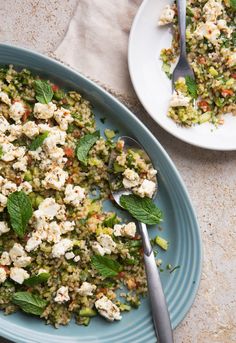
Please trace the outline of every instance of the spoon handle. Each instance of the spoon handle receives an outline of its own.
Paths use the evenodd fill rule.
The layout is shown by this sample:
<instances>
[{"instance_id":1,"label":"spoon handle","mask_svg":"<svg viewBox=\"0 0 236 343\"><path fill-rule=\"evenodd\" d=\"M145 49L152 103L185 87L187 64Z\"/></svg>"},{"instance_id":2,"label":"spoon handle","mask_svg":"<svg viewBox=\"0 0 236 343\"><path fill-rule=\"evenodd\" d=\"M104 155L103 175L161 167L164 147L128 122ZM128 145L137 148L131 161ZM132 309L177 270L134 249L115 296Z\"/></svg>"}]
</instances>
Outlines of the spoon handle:
<instances>
[{"instance_id":1,"label":"spoon handle","mask_svg":"<svg viewBox=\"0 0 236 343\"><path fill-rule=\"evenodd\" d=\"M180 37L180 55L184 57L186 56L186 0L177 0L178 17L178 21Z\"/></svg>"},{"instance_id":2,"label":"spoon handle","mask_svg":"<svg viewBox=\"0 0 236 343\"><path fill-rule=\"evenodd\" d=\"M154 324L156 334L159 339L158 343L173 343L173 334L167 306L165 296L162 287L158 269L156 265L154 254L151 246L148 234L146 225L142 223L139 223L140 233L142 238L144 254L144 261L146 273L149 296L152 310L152 316Z\"/></svg>"}]
</instances>

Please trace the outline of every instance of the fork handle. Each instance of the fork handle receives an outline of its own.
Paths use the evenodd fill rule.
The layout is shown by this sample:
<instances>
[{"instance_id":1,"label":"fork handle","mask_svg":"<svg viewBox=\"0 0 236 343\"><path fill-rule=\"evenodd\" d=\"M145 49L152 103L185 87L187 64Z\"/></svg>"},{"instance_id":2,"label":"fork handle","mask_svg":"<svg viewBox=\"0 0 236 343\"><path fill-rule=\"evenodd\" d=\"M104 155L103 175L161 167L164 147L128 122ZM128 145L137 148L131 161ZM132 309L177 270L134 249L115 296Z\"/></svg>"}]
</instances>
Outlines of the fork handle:
<instances>
[{"instance_id":1,"label":"fork handle","mask_svg":"<svg viewBox=\"0 0 236 343\"><path fill-rule=\"evenodd\" d=\"M173 343L173 334L169 315L165 297L162 287L158 269L156 263L153 251L150 242L148 234L146 225L142 223L139 223L140 234L141 234L143 244L144 256L144 261L146 273L148 289L152 312L152 316L155 330L156 334L159 339L158 343Z\"/></svg>"},{"instance_id":2,"label":"fork handle","mask_svg":"<svg viewBox=\"0 0 236 343\"><path fill-rule=\"evenodd\" d=\"M178 21L180 37L180 56L185 57L186 57L186 0L177 0L178 17Z\"/></svg>"}]
</instances>

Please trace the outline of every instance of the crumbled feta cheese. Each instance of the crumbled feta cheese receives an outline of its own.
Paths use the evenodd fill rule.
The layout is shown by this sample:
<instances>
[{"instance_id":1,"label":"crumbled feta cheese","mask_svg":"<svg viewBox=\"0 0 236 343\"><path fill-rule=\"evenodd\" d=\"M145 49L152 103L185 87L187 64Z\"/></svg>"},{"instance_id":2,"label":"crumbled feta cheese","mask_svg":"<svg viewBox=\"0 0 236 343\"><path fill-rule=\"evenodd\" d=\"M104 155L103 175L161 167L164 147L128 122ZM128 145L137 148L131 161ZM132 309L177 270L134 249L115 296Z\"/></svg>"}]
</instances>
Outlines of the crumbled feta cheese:
<instances>
[{"instance_id":1,"label":"crumbled feta cheese","mask_svg":"<svg viewBox=\"0 0 236 343\"><path fill-rule=\"evenodd\" d=\"M21 183L19 187L18 185L18 191L23 191L27 194L31 193L32 191L32 186L29 182L25 181Z\"/></svg>"},{"instance_id":2,"label":"crumbled feta cheese","mask_svg":"<svg viewBox=\"0 0 236 343\"><path fill-rule=\"evenodd\" d=\"M42 149L40 146L37 150L33 151L28 151L28 153L33 159L38 161L42 160L41 151L42 153Z\"/></svg>"},{"instance_id":3,"label":"crumbled feta cheese","mask_svg":"<svg viewBox=\"0 0 236 343\"><path fill-rule=\"evenodd\" d=\"M73 252L67 252L66 254L65 252L65 257L67 260L72 259L76 256L75 255Z\"/></svg>"},{"instance_id":4,"label":"crumbled feta cheese","mask_svg":"<svg viewBox=\"0 0 236 343\"><path fill-rule=\"evenodd\" d=\"M37 249L38 247L42 242L41 238L33 235L33 236L29 238L25 247L25 249L28 253L29 252Z\"/></svg>"},{"instance_id":5,"label":"crumbled feta cheese","mask_svg":"<svg viewBox=\"0 0 236 343\"><path fill-rule=\"evenodd\" d=\"M64 234L68 232L73 231L75 227L75 222L73 221L65 221L61 223L61 228L62 234Z\"/></svg>"},{"instance_id":6,"label":"crumbled feta cheese","mask_svg":"<svg viewBox=\"0 0 236 343\"><path fill-rule=\"evenodd\" d=\"M14 267L10 268L10 278L16 282L20 284L23 284L24 280L29 278L29 275L27 271L22 268L17 267Z\"/></svg>"},{"instance_id":7,"label":"crumbled feta cheese","mask_svg":"<svg viewBox=\"0 0 236 343\"><path fill-rule=\"evenodd\" d=\"M0 115L0 132L4 133L9 129L10 125L9 123L3 115Z\"/></svg>"},{"instance_id":8,"label":"crumbled feta cheese","mask_svg":"<svg viewBox=\"0 0 236 343\"><path fill-rule=\"evenodd\" d=\"M4 251L1 256L0 259L0 265L9 265L11 264L11 260L8 252L6 251Z\"/></svg>"},{"instance_id":9,"label":"crumbled feta cheese","mask_svg":"<svg viewBox=\"0 0 236 343\"><path fill-rule=\"evenodd\" d=\"M209 40L213 44L217 42L217 38L218 38L220 34L220 30L218 29L217 25L212 22L209 22L205 23L201 23L197 28L195 31L196 38L199 39L203 39L204 37Z\"/></svg>"},{"instance_id":10,"label":"crumbled feta cheese","mask_svg":"<svg viewBox=\"0 0 236 343\"><path fill-rule=\"evenodd\" d=\"M68 172L64 171L62 168L58 167L57 167L50 171L45 174L45 178L42 182L42 184L46 189L50 189L50 188L54 189L59 190L64 186L65 182L68 177Z\"/></svg>"},{"instance_id":11,"label":"crumbled feta cheese","mask_svg":"<svg viewBox=\"0 0 236 343\"><path fill-rule=\"evenodd\" d=\"M104 256L105 254L105 249L97 242L93 242L92 244L92 248L95 253L99 255Z\"/></svg>"},{"instance_id":12,"label":"crumbled feta cheese","mask_svg":"<svg viewBox=\"0 0 236 343\"><path fill-rule=\"evenodd\" d=\"M7 277L7 274L4 268L2 267L0 267L0 283L4 283Z\"/></svg>"},{"instance_id":13,"label":"crumbled feta cheese","mask_svg":"<svg viewBox=\"0 0 236 343\"><path fill-rule=\"evenodd\" d=\"M172 23L175 15L175 12L174 11L168 4L163 10L159 19L158 24L160 26L161 26Z\"/></svg>"},{"instance_id":14,"label":"crumbled feta cheese","mask_svg":"<svg viewBox=\"0 0 236 343\"><path fill-rule=\"evenodd\" d=\"M62 107L61 108L54 112L54 118L59 125L61 130L66 131L68 128L68 124L69 124L74 121L73 117L71 115L70 111Z\"/></svg>"},{"instance_id":15,"label":"crumbled feta cheese","mask_svg":"<svg viewBox=\"0 0 236 343\"><path fill-rule=\"evenodd\" d=\"M10 229L7 223L8 222L2 221L0 221L0 236L5 233L9 231L10 231Z\"/></svg>"},{"instance_id":16,"label":"crumbled feta cheese","mask_svg":"<svg viewBox=\"0 0 236 343\"><path fill-rule=\"evenodd\" d=\"M76 256L75 256L73 260L75 261L73 262L77 262L80 261L80 256L78 255Z\"/></svg>"},{"instance_id":17,"label":"crumbled feta cheese","mask_svg":"<svg viewBox=\"0 0 236 343\"><path fill-rule=\"evenodd\" d=\"M0 212L2 212L6 206L7 204L7 197L0 193Z\"/></svg>"},{"instance_id":18,"label":"crumbled feta cheese","mask_svg":"<svg viewBox=\"0 0 236 343\"><path fill-rule=\"evenodd\" d=\"M25 123L22 128L23 133L28 137L32 139L33 138L38 135L39 135L39 128L35 122L33 121L29 121Z\"/></svg>"},{"instance_id":19,"label":"crumbled feta cheese","mask_svg":"<svg viewBox=\"0 0 236 343\"><path fill-rule=\"evenodd\" d=\"M66 219L66 208L64 204L62 205L60 205L60 207L56 215L56 217L58 220L65 221Z\"/></svg>"},{"instance_id":20,"label":"crumbled feta cheese","mask_svg":"<svg viewBox=\"0 0 236 343\"><path fill-rule=\"evenodd\" d=\"M227 65L231 67L234 67L236 64L236 52L232 52L234 53L231 53L227 59Z\"/></svg>"},{"instance_id":21,"label":"crumbled feta cheese","mask_svg":"<svg viewBox=\"0 0 236 343\"><path fill-rule=\"evenodd\" d=\"M53 117L54 113L55 112L57 108L56 105L51 102L47 103L49 104L35 103L34 108L34 116L38 119L49 119Z\"/></svg>"},{"instance_id":22,"label":"crumbled feta cheese","mask_svg":"<svg viewBox=\"0 0 236 343\"><path fill-rule=\"evenodd\" d=\"M152 168L150 170L149 168L147 175L148 179L151 179L157 174L157 170Z\"/></svg>"},{"instance_id":23,"label":"crumbled feta cheese","mask_svg":"<svg viewBox=\"0 0 236 343\"><path fill-rule=\"evenodd\" d=\"M9 130L10 134L7 138L9 142L12 142L19 138L22 134L22 126L20 125L12 124L8 130Z\"/></svg>"},{"instance_id":24,"label":"crumbled feta cheese","mask_svg":"<svg viewBox=\"0 0 236 343\"><path fill-rule=\"evenodd\" d=\"M58 126L50 127L44 124L39 124L38 126L41 132L49 131L49 135L48 136L44 141L44 145L52 146L57 144L64 145L66 139L67 133L59 128Z\"/></svg>"},{"instance_id":25,"label":"crumbled feta cheese","mask_svg":"<svg viewBox=\"0 0 236 343\"><path fill-rule=\"evenodd\" d=\"M139 195L139 196L143 198L143 197L148 196L146 197L152 198L153 195L156 189L156 184L152 181L145 179L142 183L140 187L136 190L135 189L135 193Z\"/></svg>"},{"instance_id":26,"label":"crumbled feta cheese","mask_svg":"<svg viewBox=\"0 0 236 343\"><path fill-rule=\"evenodd\" d=\"M85 197L85 189L80 187L81 186L73 186L70 184L68 184L65 189L65 195L64 202L67 204L71 204L76 207L80 206L80 205L82 201Z\"/></svg>"},{"instance_id":27,"label":"crumbled feta cheese","mask_svg":"<svg viewBox=\"0 0 236 343\"><path fill-rule=\"evenodd\" d=\"M66 239L63 239L54 245L52 249L52 255L54 258L58 258L64 255L68 250L72 248L74 242L69 239L65 238Z\"/></svg>"},{"instance_id":28,"label":"crumbled feta cheese","mask_svg":"<svg viewBox=\"0 0 236 343\"><path fill-rule=\"evenodd\" d=\"M25 250L24 249L22 245L18 243L15 243L11 249L10 248L9 255L10 257L13 262L17 260L19 257L26 256Z\"/></svg>"},{"instance_id":29,"label":"crumbled feta cheese","mask_svg":"<svg viewBox=\"0 0 236 343\"><path fill-rule=\"evenodd\" d=\"M208 0L204 6L203 7L203 13L206 19L206 21L213 22L215 22L218 16L220 16L222 12L223 8L221 1L217 0Z\"/></svg>"},{"instance_id":30,"label":"crumbled feta cheese","mask_svg":"<svg viewBox=\"0 0 236 343\"><path fill-rule=\"evenodd\" d=\"M22 171L26 171L27 169L28 157L26 156L22 157L21 159L14 163L12 167L13 167L13 169Z\"/></svg>"},{"instance_id":31,"label":"crumbled feta cheese","mask_svg":"<svg viewBox=\"0 0 236 343\"><path fill-rule=\"evenodd\" d=\"M41 217L45 217L47 219L52 220L57 214L60 208L60 205L56 203L55 199L53 198L45 198L40 204L38 208L39 209L34 212L34 216L37 218Z\"/></svg>"},{"instance_id":32,"label":"crumbled feta cheese","mask_svg":"<svg viewBox=\"0 0 236 343\"><path fill-rule=\"evenodd\" d=\"M25 110L24 106L21 101L17 101L10 106L9 114L10 118L12 118L15 122L19 123L21 119L25 112Z\"/></svg>"},{"instance_id":33,"label":"crumbled feta cheese","mask_svg":"<svg viewBox=\"0 0 236 343\"><path fill-rule=\"evenodd\" d=\"M87 282L83 282L80 288L77 290L80 295L83 296L92 296L94 291L95 291L97 287L95 287L97 286Z\"/></svg>"},{"instance_id":34,"label":"crumbled feta cheese","mask_svg":"<svg viewBox=\"0 0 236 343\"><path fill-rule=\"evenodd\" d=\"M95 302L95 306L97 309L100 315L104 317L110 321L119 320L121 320L122 319L119 308L110 300L105 296L103 296Z\"/></svg>"},{"instance_id":35,"label":"crumbled feta cheese","mask_svg":"<svg viewBox=\"0 0 236 343\"><path fill-rule=\"evenodd\" d=\"M100 234L97 238L98 243L101 245L104 250L106 254L111 254L111 253L116 251L116 244L110 236L106 234Z\"/></svg>"},{"instance_id":36,"label":"crumbled feta cheese","mask_svg":"<svg viewBox=\"0 0 236 343\"><path fill-rule=\"evenodd\" d=\"M49 223L47 227L47 236L46 240L49 242L53 242L56 243L60 241L61 233L60 226L56 223L58 222L54 221L50 223Z\"/></svg>"},{"instance_id":37,"label":"crumbled feta cheese","mask_svg":"<svg viewBox=\"0 0 236 343\"><path fill-rule=\"evenodd\" d=\"M6 93L2 91L0 91L0 100L6 104L10 106L11 105L11 101L7 93Z\"/></svg>"},{"instance_id":38,"label":"crumbled feta cheese","mask_svg":"<svg viewBox=\"0 0 236 343\"><path fill-rule=\"evenodd\" d=\"M123 175L124 175L123 181L122 181L125 188L130 188L134 187L138 185L140 180L139 175L133 170L128 168L124 171Z\"/></svg>"},{"instance_id":39,"label":"crumbled feta cheese","mask_svg":"<svg viewBox=\"0 0 236 343\"><path fill-rule=\"evenodd\" d=\"M18 258L14 261L14 266L16 267L20 267L24 268L25 267L31 263L31 257L29 256L22 256Z\"/></svg>"},{"instance_id":40,"label":"crumbled feta cheese","mask_svg":"<svg viewBox=\"0 0 236 343\"><path fill-rule=\"evenodd\" d=\"M217 21L217 27L222 31L227 34L227 36L229 39L231 35L233 31L233 29L232 28L227 26L227 24L226 20L222 19L221 19Z\"/></svg>"},{"instance_id":41,"label":"crumbled feta cheese","mask_svg":"<svg viewBox=\"0 0 236 343\"><path fill-rule=\"evenodd\" d=\"M54 297L55 302L60 303L60 304L66 302L70 300L69 293L68 295L68 290L69 290L67 286L64 286L60 287L57 291L55 299Z\"/></svg>"},{"instance_id":42,"label":"crumbled feta cheese","mask_svg":"<svg viewBox=\"0 0 236 343\"><path fill-rule=\"evenodd\" d=\"M172 97L170 101L170 107L177 107L182 106L187 107L189 105L190 99L190 98L185 96L181 93L176 93L178 92L174 91Z\"/></svg>"},{"instance_id":43,"label":"crumbled feta cheese","mask_svg":"<svg viewBox=\"0 0 236 343\"><path fill-rule=\"evenodd\" d=\"M129 222L131 223L120 225L122 224L115 224L114 227L113 234L116 236L124 236L133 238L135 236L136 232L136 226L134 222Z\"/></svg>"},{"instance_id":44,"label":"crumbled feta cheese","mask_svg":"<svg viewBox=\"0 0 236 343\"><path fill-rule=\"evenodd\" d=\"M45 151L49 157L49 158L53 160L58 161L63 159L64 155L65 154L63 149L59 147L58 147L55 145L53 145L49 147L45 145ZM52 164L52 161L50 161L50 164ZM65 159L65 163L67 160L68 159Z\"/></svg>"},{"instance_id":45,"label":"crumbled feta cheese","mask_svg":"<svg viewBox=\"0 0 236 343\"><path fill-rule=\"evenodd\" d=\"M5 181L6 181L3 185L1 191L3 195L7 196L12 193L16 191L17 191L17 185L14 183L6 179Z\"/></svg>"}]
</instances>

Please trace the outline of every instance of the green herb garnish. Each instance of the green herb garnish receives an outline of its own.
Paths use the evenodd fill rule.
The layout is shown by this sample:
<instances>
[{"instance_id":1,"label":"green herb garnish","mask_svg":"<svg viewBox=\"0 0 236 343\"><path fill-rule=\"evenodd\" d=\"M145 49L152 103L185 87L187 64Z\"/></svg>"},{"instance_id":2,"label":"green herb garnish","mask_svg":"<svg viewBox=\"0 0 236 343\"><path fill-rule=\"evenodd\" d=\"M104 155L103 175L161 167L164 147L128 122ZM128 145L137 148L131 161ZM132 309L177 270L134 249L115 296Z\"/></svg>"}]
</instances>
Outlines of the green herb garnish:
<instances>
[{"instance_id":1,"label":"green herb garnish","mask_svg":"<svg viewBox=\"0 0 236 343\"><path fill-rule=\"evenodd\" d=\"M171 273L180 268L180 265L176 266L172 269L170 270L170 274Z\"/></svg>"},{"instance_id":2,"label":"green herb garnish","mask_svg":"<svg viewBox=\"0 0 236 343\"><path fill-rule=\"evenodd\" d=\"M234 11L235 9L236 11L236 0L230 0L230 4Z\"/></svg>"},{"instance_id":3,"label":"green herb garnish","mask_svg":"<svg viewBox=\"0 0 236 343\"><path fill-rule=\"evenodd\" d=\"M54 92L53 94L53 92L51 86L47 81L43 80L37 80L34 82L34 86L36 94L36 98L39 102L43 104L47 104L52 100Z\"/></svg>"},{"instance_id":4,"label":"green herb garnish","mask_svg":"<svg viewBox=\"0 0 236 343\"><path fill-rule=\"evenodd\" d=\"M17 192L11 193L8 198L7 203L7 208L10 218L10 222L13 229L19 237L23 237L29 221L32 216L32 206L29 198L23 191Z\"/></svg>"},{"instance_id":5,"label":"green herb garnish","mask_svg":"<svg viewBox=\"0 0 236 343\"><path fill-rule=\"evenodd\" d=\"M157 224L161 222L163 217L161 210L156 206L150 198L144 197L146 198L141 198L135 195L131 194L132 195L122 195L120 199L120 203L125 209L131 213L134 218L142 222L143 223L150 225Z\"/></svg>"},{"instance_id":6,"label":"green herb garnish","mask_svg":"<svg viewBox=\"0 0 236 343\"><path fill-rule=\"evenodd\" d=\"M38 149L43 143L44 141L48 136L49 132L47 131L45 131L45 132L37 136L31 143L29 147L30 152L31 151L34 151Z\"/></svg>"},{"instance_id":7,"label":"green herb garnish","mask_svg":"<svg viewBox=\"0 0 236 343\"><path fill-rule=\"evenodd\" d=\"M195 79L190 76L186 76L185 79L186 85L189 93L193 98L197 98L197 85Z\"/></svg>"},{"instance_id":8,"label":"green herb garnish","mask_svg":"<svg viewBox=\"0 0 236 343\"><path fill-rule=\"evenodd\" d=\"M87 165L87 157L89 152L92 147L100 137L100 133L99 131L95 131L94 133L83 136L79 141L76 148L76 155L79 161L80 161L86 165Z\"/></svg>"},{"instance_id":9,"label":"green herb garnish","mask_svg":"<svg viewBox=\"0 0 236 343\"><path fill-rule=\"evenodd\" d=\"M116 214L114 212L113 214L104 220L103 223L104 226L107 227L113 228L114 225L119 223L119 219L118 219Z\"/></svg>"},{"instance_id":10,"label":"green herb garnish","mask_svg":"<svg viewBox=\"0 0 236 343\"><path fill-rule=\"evenodd\" d=\"M0 158L2 158L3 154L3 149L1 145L0 146Z\"/></svg>"},{"instance_id":11,"label":"green herb garnish","mask_svg":"<svg viewBox=\"0 0 236 343\"><path fill-rule=\"evenodd\" d=\"M107 257L98 255L93 255L91 261L92 259L92 264L95 269L104 277L113 277L117 275L122 269L122 266L117 261Z\"/></svg>"},{"instance_id":12,"label":"green herb garnish","mask_svg":"<svg viewBox=\"0 0 236 343\"><path fill-rule=\"evenodd\" d=\"M43 299L36 295L34 295L28 292L17 292L13 295L12 300L12 302L20 307L24 312L40 316L43 312L46 306L47 306L47 302Z\"/></svg>"},{"instance_id":13,"label":"green herb garnish","mask_svg":"<svg viewBox=\"0 0 236 343\"><path fill-rule=\"evenodd\" d=\"M37 275L31 277L25 280L24 283L25 285L30 286L38 285L39 284L44 283L49 279L50 275L50 274L46 272L42 272L44 273L41 273Z\"/></svg>"}]
</instances>

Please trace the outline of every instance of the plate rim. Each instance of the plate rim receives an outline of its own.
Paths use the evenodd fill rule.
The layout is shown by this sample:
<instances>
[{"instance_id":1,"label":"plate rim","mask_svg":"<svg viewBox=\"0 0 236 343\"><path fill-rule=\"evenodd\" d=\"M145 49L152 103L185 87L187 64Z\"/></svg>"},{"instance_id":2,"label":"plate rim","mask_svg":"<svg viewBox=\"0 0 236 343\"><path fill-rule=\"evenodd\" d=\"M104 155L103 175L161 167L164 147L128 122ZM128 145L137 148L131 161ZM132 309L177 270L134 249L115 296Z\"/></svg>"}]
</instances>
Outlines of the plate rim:
<instances>
[{"instance_id":1,"label":"plate rim","mask_svg":"<svg viewBox=\"0 0 236 343\"><path fill-rule=\"evenodd\" d=\"M138 10L132 23L128 41L128 51L127 55L128 63L128 68L130 76L131 81L136 94L143 107L156 123L167 132L173 136L184 142L188 144L199 148L206 149L212 151L236 151L236 146L221 147L216 145L209 146L206 144L199 142L200 143L193 142L189 139L184 137L178 132L174 132L169 128L163 124L158 119L158 117L155 117L153 113L148 109L148 105L143 98L142 93L138 88L136 84L135 77L132 65L133 64L131 54L132 56L132 49L134 33L138 24L139 20L142 15L143 10L147 5L150 0L144 0L138 9Z\"/></svg>"},{"instance_id":2,"label":"plate rim","mask_svg":"<svg viewBox=\"0 0 236 343\"><path fill-rule=\"evenodd\" d=\"M172 172L179 183L184 200L188 205L188 210L191 215L192 226L194 226L194 232L197 238L198 268L198 274L196 275L195 282L192 293L188 300L184 305L182 310L175 321L175 324L173 328L177 327L189 311L196 297L198 291L201 278L203 258L202 243L201 234L194 208L188 192L180 174L172 160L161 144L146 126L124 105L116 98L94 82L84 76L74 69L65 65L62 63L54 59L32 50L15 46L10 44L0 43L0 52L2 48L10 50L13 53L24 53L33 58L39 58L44 61L58 66L58 67L63 69L67 72L75 74L78 77L84 82L96 89L123 111L127 113L132 120L143 130L144 134L150 137L155 142L156 146L160 151L165 160L172 168ZM16 342L30 342L38 342L36 335L32 340L33 334L30 339L25 337L23 332L20 334L13 331L5 330L3 326L0 326L0 336L10 339ZM56 340L59 336L55 335L55 341L50 334L43 334L51 337L51 339L46 342L59 342ZM62 336L64 340L69 339L74 343L73 337ZM9 323L10 326L20 326L13 323ZM25 330L33 332L35 331L24 327ZM4 321L0 318L0 323Z\"/></svg>"}]
</instances>

